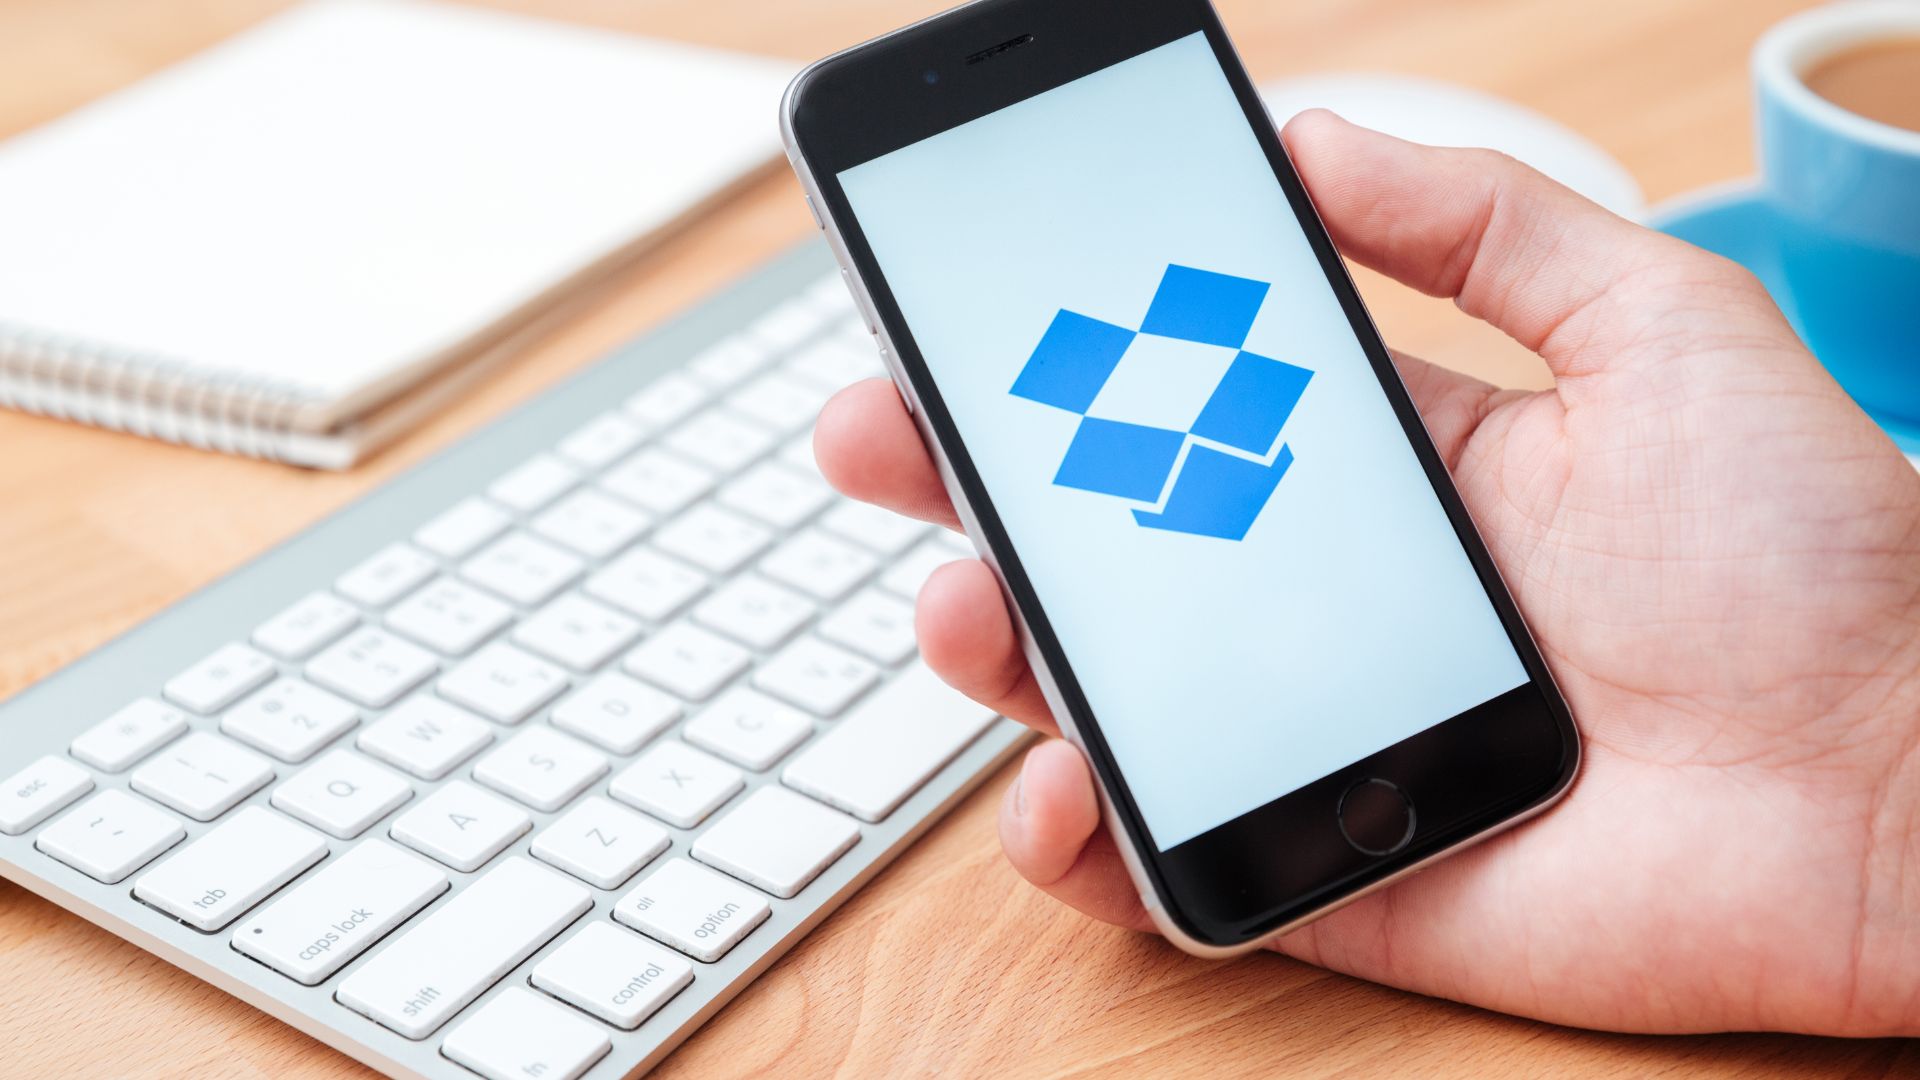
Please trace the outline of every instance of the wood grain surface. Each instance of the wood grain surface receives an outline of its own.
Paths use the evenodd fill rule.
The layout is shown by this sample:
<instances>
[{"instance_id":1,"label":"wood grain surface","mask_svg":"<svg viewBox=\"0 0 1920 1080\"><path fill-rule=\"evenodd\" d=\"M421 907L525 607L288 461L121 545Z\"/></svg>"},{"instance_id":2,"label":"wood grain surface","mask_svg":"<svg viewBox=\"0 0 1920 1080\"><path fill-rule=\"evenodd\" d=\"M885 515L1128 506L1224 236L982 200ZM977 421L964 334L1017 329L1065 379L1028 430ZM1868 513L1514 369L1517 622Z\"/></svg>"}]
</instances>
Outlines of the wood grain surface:
<instances>
[{"instance_id":1,"label":"wood grain surface","mask_svg":"<svg viewBox=\"0 0 1920 1080\"><path fill-rule=\"evenodd\" d=\"M1155 940L1092 924L1027 889L1000 860L993 823L1005 775L996 778L669 1059L659 1076L1168 1075L1812 1075L1861 1077L1920 1074L1920 1045L1775 1036L1626 1037L1561 1029L1383 989L1264 954L1221 965L1196 961ZM791 179L781 173L620 275L471 396L377 460L346 475L298 472L0 411L0 696L45 675L814 231ZM1802 4L1795 0L1470 0L1220 0L1224 16L1257 78L1327 70L1395 71L1448 79L1523 102L1585 133L1626 164L1654 200L1751 171L1745 53L1760 30ZM15 886L0 882L0 1077L338 1077L371 1075L364 1067ZM45 121L247 26L282 6L277 0L0 0L0 137ZM531 0L503 5L591 24L795 58L817 55L934 11L941 0ZM1544 385L1539 362L1450 306L1363 274L1362 288L1393 345L1511 385Z\"/></svg>"}]
</instances>

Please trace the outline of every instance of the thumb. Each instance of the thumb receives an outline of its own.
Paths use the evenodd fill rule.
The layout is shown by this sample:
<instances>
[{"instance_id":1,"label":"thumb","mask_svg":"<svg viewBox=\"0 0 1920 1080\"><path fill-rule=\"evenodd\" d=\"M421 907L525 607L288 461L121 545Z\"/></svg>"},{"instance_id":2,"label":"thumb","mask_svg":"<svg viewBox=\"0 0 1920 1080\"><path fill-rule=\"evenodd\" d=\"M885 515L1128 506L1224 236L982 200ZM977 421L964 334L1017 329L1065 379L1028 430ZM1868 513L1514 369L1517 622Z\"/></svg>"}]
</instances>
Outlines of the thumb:
<instances>
[{"instance_id":1,"label":"thumb","mask_svg":"<svg viewBox=\"0 0 1920 1080\"><path fill-rule=\"evenodd\" d=\"M1330 112L1315 109L1291 120L1282 136L1336 244L1351 258L1428 294L1453 297L1466 313L1491 323L1542 357L1562 380L1631 364L1665 312L1708 291L1730 290L1749 303L1766 299L1757 281L1730 262L1620 218L1517 161L1493 151L1437 148L1411 143L1350 124ZM1794 342L1791 331L1774 311L1780 345Z\"/></svg>"}]
</instances>

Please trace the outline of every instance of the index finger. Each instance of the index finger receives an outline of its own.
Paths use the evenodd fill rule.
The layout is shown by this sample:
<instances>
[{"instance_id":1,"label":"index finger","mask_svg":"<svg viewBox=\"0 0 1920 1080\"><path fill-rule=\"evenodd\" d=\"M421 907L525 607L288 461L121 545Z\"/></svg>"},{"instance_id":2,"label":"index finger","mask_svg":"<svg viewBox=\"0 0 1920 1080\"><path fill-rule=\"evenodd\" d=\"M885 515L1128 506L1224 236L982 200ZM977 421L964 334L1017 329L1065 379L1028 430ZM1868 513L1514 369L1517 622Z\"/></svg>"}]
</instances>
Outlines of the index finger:
<instances>
[{"instance_id":1,"label":"index finger","mask_svg":"<svg viewBox=\"0 0 1920 1080\"><path fill-rule=\"evenodd\" d=\"M825 478L843 494L910 516L957 530L960 524L935 466L893 383L883 377L857 382L839 391L822 409L814 433L815 457Z\"/></svg>"}]
</instances>

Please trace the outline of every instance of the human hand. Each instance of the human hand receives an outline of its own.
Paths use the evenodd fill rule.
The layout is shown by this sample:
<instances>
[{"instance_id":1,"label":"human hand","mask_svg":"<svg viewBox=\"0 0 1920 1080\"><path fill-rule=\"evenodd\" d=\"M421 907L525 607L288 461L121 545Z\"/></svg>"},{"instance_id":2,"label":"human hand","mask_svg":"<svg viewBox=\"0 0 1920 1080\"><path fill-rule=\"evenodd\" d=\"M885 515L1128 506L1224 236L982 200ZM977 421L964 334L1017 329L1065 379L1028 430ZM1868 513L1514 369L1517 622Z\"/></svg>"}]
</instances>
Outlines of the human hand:
<instances>
[{"instance_id":1,"label":"human hand","mask_svg":"<svg viewBox=\"0 0 1920 1080\"><path fill-rule=\"evenodd\" d=\"M1490 152L1421 148L1312 112L1288 124L1284 137L1334 239L1348 256L1490 322L1545 358L1557 381L1547 392L1504 391L1402 356L1400 371L1584 731L1585 765L1569 797L1548 814L1278 940L1276 950L1370 980L1555 1022L1638 1031L1773 1029L1842 1034L1920 1033L1920 476L1803 348L1757 281L1735 265L1615 217L1517 163ZM1055 738L1033 748L1001 811L1002 844L1019 873L1095 918L1142 930L1152 928L1098 813L1091 773L1078 751ZM997 583L983 563L964 560L936 571L921 593L916 623L925 660L957 689L1052 736L1058 731L1019 650ZM823 472L847 494L952 527L957 518L893 386L875 379L844 390L821 414L815 444Z\"/></svg>"}]
</instances>

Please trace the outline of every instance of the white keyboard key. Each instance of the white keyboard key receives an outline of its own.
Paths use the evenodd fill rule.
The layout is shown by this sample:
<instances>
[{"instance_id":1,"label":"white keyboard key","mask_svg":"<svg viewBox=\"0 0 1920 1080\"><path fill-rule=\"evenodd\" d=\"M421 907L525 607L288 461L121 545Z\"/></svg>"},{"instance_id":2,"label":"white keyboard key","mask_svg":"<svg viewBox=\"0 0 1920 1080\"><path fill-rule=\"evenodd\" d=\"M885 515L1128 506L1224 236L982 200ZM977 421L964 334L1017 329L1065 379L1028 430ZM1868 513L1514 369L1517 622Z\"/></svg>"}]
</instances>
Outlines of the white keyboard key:
<instances>
[{"instance_id":1,"label":"white keyboard key","mask_svg":"<svg viewBox=\"0 0 1920 1080\"><path fill-rule=\"evenodd\" d=\"M662 430L683 419L708 400L709 391L698 382L684 374L669 373L659 377L625 401L624 410L647 432Z\"/></svg>"},{"instance_id":2,"label":"white keyboard key","mask_svg":"<svg viewBox=\"0 0 1920 1080\"><path fill-rule=\"evenodd\" d=\"M931 525L883 508L850 500L843 500L822 516L819 524L823 529L860 544L881 555L890 558L898 555L927 534Z\"/></svg>"},{"instance_id":3,"label":"white keyboard key","mask_svg":"<svg viewBox=\"0 0 1920 1080\"><path fill-rule=\"evenodd\" d=\"M471 871L477 869L530 829L532 820L524 810L465 781L453 780L422 799L416 806L399 816L389 830L392 838L459 871Z\"/></svg>"},{"instance_id":4,"label":"white keyboard key","mask_svg":"<svg viewBox=\"0 0 1920 1080\"><path fill-rule=\"evenodd\" d=\"M436 686L441 695L500 723L517 723L562 692L569 685L565 672L508 644L497 642L486 647L441 678Z\"/></svg>"},{"instance_id":5,"label":"white keyboard key","mask_svg":"<svg viewBox=\"0 0 1920 1080\"><path fill-rule=\"evenodd\" d=\"M871 345L864 346L835 335L804 348L784 365L784 369L793 376L804 379L829 392L834 392L861 379L884 376L885 371Z\"/></svg>"},{"instance_id":6,"label":"white keyboard key","mask_svg":"<svg viewBox=\"0 0 1920 1080\"><path fill-rule=\"evenodd\" d=\"M266 785L274 776L272 764L265 758L224 738L195 730L133 771L129 778L132 789L198 821L211 821Z\"/></svg>"},{"instance_id":7,"label":"white keyboard key","mask_svg":"<svg viewBox=\"0 0 1920 1080\"><path fill-rule=\"evenodd\" d=\"M814 725L810 717L791 707L750 689L736 688L722 695L685 725L681 734L686 741L754 771L765 770L813 733Z\"/></svg>"},{"instance_id":8,"label":"white keyboard key","mask_svg":"<svg viewBox=\"0 0 1920 1080\"><path fill-rule=\"evenodd\" d=\"M550 718L554 726L580 736L614 753L629 754L657 735L681 715L682 706L677 698L621 674L610 672L600 676L556 705Z\"/></svg>"},{"instance_id":9,"label":"white keyboard key","mask_svg":"<svg viewBox=\"0 0 1920 1080\"><path fill-rule=\"evenodd\" d=\"M496 537L512 523L512 516L498 506L478 496L470 496L429 521L414 533L413 541L421 547L449 560L463 558L484 543Z\"/></svg>"},{"instance_id":10,"label":"white keyboard key","mask_svg":"<svg viewBox=\"0 0 1920 1080\"><path fill-rule=\"evenodd\" d=\"M339 839L353 839L412 797L413 790L402 776L342 748L328 753L275 789L270 799L272 806Z\"/></svg>"},{"instance_id":11,"label":"white keyboard key","mask_svg":"<svg viewBox=\"0 0 1920 1080\"><path fill-rule=\"evenodd\" d=\"M186 833L182 823L145 802L116 789L106 789L91 797L38 835L34 844L40 851L106 884L119 882L183 839Z\"/></svg>"},{"instance_id":12,"label":"white keyboard key","mask_svg":"<svg viewBox=\"0 0 1920 1080\"><path fill-rule=\"evenodd\" d=\"M382 840L371 839L354 846L237 928L232 947L302 984L312 986L321 983L448 889L448 877L437 866Z\"/></svg>"},{"instance_id":13,"label":"white keyboard key","mask_svg":"<svg viewBox=\"0 0 1920 1080\"><path fill-rule=\"evenodd\" d=\"M579 557L556 546L520 533L513 533L495 542L461 564L460 573L462 577L522 606L534 606L546 601L580 575L584 566Z\"/></svg>"},{"instance_id":14,"label":"white keyboard key","mask_svg":"<svg viewBox=\"0 0 1920 1080\"><path fill-rule=\"evenodd\" d=\"M271 679L277 671L273 662L268 656L244 645L229 643L167 682L164 688L164 696L170 701L202 715L216 712Z\"/></svg>"},{"instance_id":15,"label":"white keyboard key","mask_svg":"<svg viewBox=\"0 0 1920 1080\"><path fill-rule=\"evenodd\" d=\"M705 573L649 548L641 547L627 552L588 578L584 586L587 593L651 622L664 622L702 592L709 581Z\"/></svg>"},{"instance_id":16,"label":"white keyboard key","mask_svg":"<svg viewBox=\"0 0 1920 1080\"><path fill-rule=\"evenodd\" d=\"M649 515L607 495L589 489L576 492L544 511L532 521L531 528L540 535L593 558L606 558L623 549L646 530L652 520Z\"/></svg>"},{"instance_id":17,"label":"white keyboard key","mask_svg":"<svg viewBox=\"0 0 1920 1080\"><path fill-rule=\"evenodd\" d=\"M773 371L759 376L727 397L726 403L729 408L782 434L790 434L812 423L830 394L815 383L799 380L779 371Z\"/></svg>"},{"instance_id":18,"label":"white keyboard key","mask_svg":"<svg viewBox=\"0 0 1920 1080\"><path fill-rule=\"evenodd\" d=\"M649 750L632 765L614 777L609 789L613 797L681 828L693 828L745 787L743 775L738 769L676 740L667 740Z\"/></svg>"},{"instance_id":19,"label":"white keyboard key","mask_svg":"<svg viewBox=\"0 0 1920 1080\"><path fill-rule=\"evenodd\" d=\"M580 479L579 471L559 458L549 454L540 454L497 479L487 488L487 494L496 501L522 513L533 513L578 484Z\"/></svg>"},{"instance_id":20,"label":"white keyboard key","mask_svg":"<svg viewBox=\"0 0 1920 1080\"><path fill-rule=\"evenodd\" d=\"M285 762L301 762L359 722L359 714L351 703L293 677L282 677L227 712L220 721L221 732Z\"/></svg>"},{"instance_id":21,"label":"white keyboard key","mask_svg":"<svg viewBox=\"0 0 1920 1080\"><path fill-rule=\"evenodd\" d=\"M531 984L618 1028L631 1031L694 980L693 967L686 959L644 938L605 921L589 923L536 965L531 974Z\"/></svg>"},{"instance_id":22,"label":"white keyboard key","mask_svg":"<svg viewBox=\"0 0 1920 1080\"><path fill-rule=\"evenodd\" d=\"M336 639L359 622L360 612L353 605L328 592L313 592L255 628L251 637L254 645L284 660L299 660Z\"/></svg>"},{"instance_id":23,"label":"white keyboard key","mask_svg":"<svg viewBox=\"0 0 1920 1080\"><path fill-rule=\"evenodd\" d=\"M386 626L425 646L447 655L464 655L513 620L514 612L511 606L476 588L451 578L442 578L416 591L386 613L384 620Z\"/></svg>"},{"instance_id":24,"label":"white keyboard key","mask_svg":"<svg viewBox=\"0 0 1920 1080\"><path fill-rule=\"evenodd\" d=\"M716 475L704 467L662 450L651 448L640 451L601 475L600 484L603 488L657 515L672 514L691 504L712 488L717 480Z\"/></svg>"},{"instance_id":25,"label":"white keyboard key","mask_svg":"<svg viewBox=\"0 0 1920 1080\"><path fill-rule=\"evenodd\" d=\"M591 893L583 886L521 857L512 857L425 916L342 982L335 997L342 1003L411 1039L425 1038L591 907ZM517 1025L485 1024L480 1030L498 1029L507 1039L528 1033Z\"/></svg>"},{"instance_id":26,"label":"white keyboard key","mask_svg":"<svg viewBox=\"0 0 1920 1080\"><path fill-rule=\"evenodd\" d=\"M438 660L435 655L383 629L364 627L324 650L307 663L304 670L309 679L366 707L382 709L438 671Z\"/></svg>"},{"instance_id":27,"label":"white keyboard key","mask_svg":"<svg viewBox=\"0 0 1920 1080\"><path fill-rule=\"evenodd\" d=\"M878 680L879 670L874 664L845 650L808 636L797 640L760 666L752 680L756 687L818 716L829 717L836 715Z\"/></svg>"},{"instance_id":28,"label":"white keyboard key","mask_svg":"<svg viewBox=\"0 0 1920 1080\"><path fill-rule=\"evenodd\" d=\"M579 671L588 671L596 668L632 643L640 635L640 624L631 617L576 594L568 593L556 599L517 626L512 635L514 641L541 655Z\"/></svg>"},{"instance_id":29,"label":"white keyboard key","mask_svg":"<svg viewBox=\"0 0 1920 1080\"><path fill-rule=\"evenodd\" d=\"M694 417L667 435L663 441L669 449L723 473L736 472L772 448L776 436L764 427L743 417L714 407Z\"/></svg>"},{"instance_id":30,"label":"white keyboard key","mask_svg":"<svg viewBox=\"0 0 1920 1080\"><path fill-rule=\"evenodd\" d=\"M748 338L763 344L775 352L785 352L824 328L829 319L817 304L798 297L783 302L748 326L746 332Z\"/></svg>"},{"instance_id":31,"label":"white keyboard key","mask_svg":"<svg viewBox=\"0 0 1920 1080\"><path fill-rule=\"evenodd\" d=\"M590 796L540 833L532 841L531 852L535 857L602 889L617 888L671 844L666 830L600 796Z\"/></svg>"},{"instance_id":32,"label":"white keyboard key","mask_svg":"<svg viewBox=\"0 0 1920 1080\"><path fill-rule=\"evenodd\" d=\"M837 274L830 273L821 276L804 294L805 298L817 308L828 319L840 318L844 321L858 317L846 284Z\"/></svg>"},{"instance_id":33,"label":"white keyboard key","mask_svg":"<svg viewBox=\"0 0 1920 1080\"><path fill-rule=\"evenodd\" d=\"M606 757L585 744L546 726L529 727L478 761L472 771L475 780L539 810L553 812L573 799L609 770Z\"/></svg>"},{"instance_id":34,"label":"white keyboard key","mask_svg":"<svg viewBox=\"0 0 1920 1080\"><path fill-rule=\"evenodd\" d=\"M19 835L39 824L92 789L95 782L87 772L56 756L46 755L0 782L0 835Z\"/></svg>"},{"instance_id":35,"label":"white keyboard key","mask_svg":"<svg viewBox=\"0 0 1920 1080\"><path fill-rule=\"evenodd\" d=\"M615 919L706 963L718 960L771 914L770 905L762 895L735 881L677 857L667 861L617 903L612 913Z\"/></svg>"},{"instance_id":36,"label":"white keyboard key","mask_svg":"<svg viewBox=\"0 0 1920 1080\"><path fill-rule=\"evenodd\" d=\"M417 777L437 781L493 740L492 728L464 709L424 694L407 700L363 731L355 744L362 750Z\"/></svg>"},{"instance_id":37,"label":"white keyboard key","mask_svg":"<svg viewBox=\"0 0 1920 1080\"><path fill-rule=\"evenodd\" d=\"M731 581L693 608L694 620L757 649L771 649L787 639L814 615L816 608L812 602L798 593L760 577L749 575Z\"/></svg>"},{"instance_id":38,"label":"white keyboard key","mask_svg":"<svg viewBox=\"0 0 1920 1080\"><path fill-rule=\"evenodd\" d=\"M834 337L862 348L877 351L880 347L876 334L849 294L848 299L852 317L840 321L831 331Z\"/></svg>"},{"instance_id":39,"label":"white keyboard key","mask_svg":"<svg viewBox=\"0 0 1920 1080\"><path fill-rule=\"evenodd\" d=\"M940 567L964 557L936 539L927 539L886 570L879 579L879 584L890 592L909 600L917 600L919 592L933 572Z\"/></svg>"},{"instance_id":40,"label":"white keyboard key","mask_svg":"<svg viewBox=\"0 0 1920 1080\"><path fill-rule=\"evenodd\" d=\"M732 337L708 348L688 362L686 370L692 377L716 389L722 389L738 382L769 361L771 354L766 347L744 337Z\"/></svg>"},{"instance_id":41,"label":"white keyboard key","mask_svg":"<svg viewBox=\"0 0 1920 1080\"><path fill-rule=\"evenodd\" d=\"M785 784L871 823L884 819L993 723L996 714L942 683L924 664L916 662L841 720L792 761L781 774Z\"/></svg>"},{"instance_id":42,"label":"white keyboard key","mask_svg":"<svg viewBox=\"0 0 1920 1080\"><path fill-rule=\"evenodd\" d=\"M823 618L816 628L821 637L854 650L881 664L892 665L900 663L912 656L916 648L913 606L877 589L868 589L860 593Z\"/></svg>"},{"instance_id":43,"label":"white keyboard key","mask_svg":"<svg viewBox=\"0 0 1920 1080\"><path fill-rule=\"evenodd\" d=\"M186 732L188 725L186 715L180 710L149 698L141 698L124 707L105 720L88 729L71 744L70 752L82 762L107 772L120 772Z\"/></svg>"},{"instance_id":44,"label":"white keyboard key","mask_svg":"<svg viewBox=\"0 0 1920 1080\"><path fill-rule=\"evenodd\" d=\"M135 897L205 933L218 930L305 871L327 854L327 844L320 835L262 807L249 805L137 879L133 889Z\"/></svg>"},{"instance_id":45,"label":"white keyboard key","mask_svg":"<svg viewBox=\"0 0 1920 1080\"><path fill-rule=\"evenodd\" d=\"M658 548L716 574L728 574L740 568L772 540L773 534L766 527L709 503L691 508L658 530L652 541Z\"/></svg>"},{"instance_id":46,"label":"white keyboard key","mask_svg":"<svg viewBox=\"0 0 1920 1080\"><path fill-rule=\"evenodd\" d=\"M761 787L708 828L691 847L694 858L782 898L791 898L855 844L861 833L853 819L782 787Z\"/></svg>"},{"instance_id":47,"label":"white keyboard key","mask_svg":"<svg viewBox=\"0 0 1920 1080\"><path fill-rule=\"evenodd\" d=\"M640 426L618 413L605 413L583 425L558 444L557 451L572 462L590 470L602 468L634 449L644 439L644 431Z\"/></svg>"},{"instance_id":48,"label":"white keyboard key","mask_svg":"<svg viewBox=\"0 0 1920 1080\"><path fill-rule=\"evenodd\" d=\"M438 568L432 556L404 542L395 542L378 551L337 579L335 589L342 595L362 605L377 608L386 606L429 578Z\"/></svg>"},{"instance_id":49,"label":"white keyboard key","mask_svg":"<svg viewBox=\"0 0 1920 1080\"><path fill-rule=\"evenodd\" d=\"M759 570L769 577L823 600L837 600L845 596L877 569L879 563L874 556L861 548L814 529L809 529L785 541L760 561Z\"/></svg>"},{"instance_id":50,"label":"white keyboard key","mask_svg":"<svg viewBox=\"0 0 1920 1080\"><path fill-rule=\"evenodd\" d=\"M441 1047L443 1055L489 1080L576 1080L608 1053L612 1045L605 1031L564 1008L524 988L511 987L483 1006L452 1031Z\"/></svg>"},{"instance_id":51,"label":"white keyboard key","mask_svg":"<svg viewBox=\"0 0 1920 1080\"><path fill-rule=\"evenodd\" d=\"M751 654L742 647L683 620L665 628L640 644L621 663L625 670L685 699L704 700L749 666Z\"/></svg>"},{"instance_id":52,"label":"white keyboard key","mask_svg":"<svg viewBox=\"0 0 1920 1080\"><path fill-rule=\"evenodd\" d=\"M716 494L716 501L725 506L757 518L777 528L788 529L797 526L832 501L833 491L816 476L809 476L776 461L766 461L727 484Z\"/></svg>"},{"instance_id":53,"label":"white keyboard key","mask_svg":"<svg viewBox=\"0 0 1920 1080\"><path fill-rule=\"evenodd\" d=\"M817 477L821 476L813 446L813 431L810 429L790 439L778 452L777 459L788 466L808 476Z\"/></svg>"}]
</instances>

